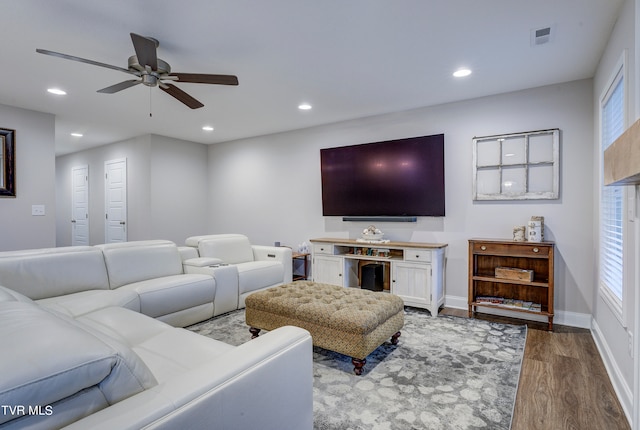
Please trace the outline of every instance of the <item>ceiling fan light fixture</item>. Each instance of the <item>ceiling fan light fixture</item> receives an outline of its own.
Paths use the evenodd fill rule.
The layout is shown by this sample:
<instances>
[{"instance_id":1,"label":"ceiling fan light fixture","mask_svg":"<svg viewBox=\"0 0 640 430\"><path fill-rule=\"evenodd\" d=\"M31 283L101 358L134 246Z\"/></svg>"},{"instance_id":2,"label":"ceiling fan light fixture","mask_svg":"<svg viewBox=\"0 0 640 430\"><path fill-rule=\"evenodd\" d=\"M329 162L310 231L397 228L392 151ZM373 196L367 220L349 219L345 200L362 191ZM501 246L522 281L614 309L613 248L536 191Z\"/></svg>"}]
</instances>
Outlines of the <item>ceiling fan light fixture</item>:
<instances>
[{"instance_id":1,"label":"ceiling fan light fixture","mask_svg":"<svg viewBox=\"0 0 640 430\"><path fill-rule=\"evenodd\" d=\"M65 91L58 88L51 88L47 89L48 92L55 95L65 95L67 94Z\"/></svg>"},{"instance_id":2,"label":"ceiling fan light fixture","mask_svg":"<svg viewBox=\"0 0 640 430\"><path fill-rule=\"evenodd\" d=\"M145 86L154 87L158 85L158 77L152 74L144 74L141 76L142 82Z\"/></svg>"}]
</instances>

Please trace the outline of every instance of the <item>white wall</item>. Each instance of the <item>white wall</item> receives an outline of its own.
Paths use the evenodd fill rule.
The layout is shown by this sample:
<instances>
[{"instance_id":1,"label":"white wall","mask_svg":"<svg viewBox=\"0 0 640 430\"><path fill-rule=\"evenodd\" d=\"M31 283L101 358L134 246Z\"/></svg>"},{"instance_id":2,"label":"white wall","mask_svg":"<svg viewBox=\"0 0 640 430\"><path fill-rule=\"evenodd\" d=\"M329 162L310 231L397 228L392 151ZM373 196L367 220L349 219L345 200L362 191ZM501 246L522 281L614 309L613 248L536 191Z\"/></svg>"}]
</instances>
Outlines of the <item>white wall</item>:
<instances>
[{"instance_id":1,"label":"white wall","mask_svg":"<svg viewBox=\"0 0 640 430\"><path fill-rule=\"evenodd\" d=\"M56 228L57 232L57 246L66 246L71 245L71 186L72 182L71 169L76 166L89 165L89 221L90 225L89 236L90 245L104 243L105 237L104 221L105 217L105 172L104 165L106 161L127 158L127 178L128 184L127 195L128 215L127 219L129 240L148 238L150 234L149 211L149 193L150 183L149 172L150 156L149 152L150 136L147 135L124 141L98 147L62 156L56 158L56 186L58 197L58 212Z\"/></svg>"},{"instance_id":2,"label":"white wall","mask_svg":"<svg viewBox=\"0 0 640 430\"><path fill-rule=\"evenodd\" d=\"M0 105L0 128L15 130L15 174L16 198L0 197L0 251L55 246L55 229L56 211L55 188L52 178L55 174L55 144L54 139L55 127L53 115L8 106ZM45 205L45 216L31 216L32 205Z\"/></svg>"},{"instance_id":3,"label":"white wall","mask_svg":"<svg viewBox=\"0 0 640 430\"><path fill-rule=\"evenodd\" d=\"M184 244L184 240L190 236L202 234L206 232L208 217L206 200L208 196L208 178L207 145L160 136L154 134L151 141L150 202L150 216L152 232L155 237L172 240L180 245Z\"/></svg>"},{"instance_id":4,"label":"white wall","mask_svg":"<svg viewBox=\"0 0 640 430\"><path fill-rule=\"evenodd\" d=\"M447 284L448 304L467 305L467 240L472 237L512 238L512 226L525 224L533 214L545 216L545 237L557 243L556 274L556 308L563 318L583 317L592 310L592 274L586 269L594 263L592 224L593 199L590 186L593 182L593 141L592 80L573 82L455 103L344 122L325 126L213 145L209 147L210 202L210 233L235 232L247 234L255 244L271 244L276 241L293 247L314 237L355 237L368 223L342 222L341 217L322 217L319 150L323 148L430 134L445 133L446 216L442 218L419 218L417 223L382 223L378 225L390 239L448 243ZM550 128L561 128L561 188L559 200L518 202L473 202L471 197L472 179L472 137Z\"/></svg>"},{"instance_id":5,"label":"white wall","mask_svg":"<svg viewBox=\"0 0 640 430\"><path fill-rule=\"evenodd\" d=\"M630 417L632 409L634 365L633 358L629 351L629 339L627 330L632 330L635 313L633 307L629 306L625 321L620 321L599 293L597 264L593 264L592 269L594 305L593 314L593 330L595 339L621 403L628 417ZM594 145L592 150L594 154L594 172L600 172L600 138L599 115L601 99L622 56L626 56L625 90L627 114L627 127L633 123L639 114L635 110L636 79L635 34L635 9L633 0L627 0L623 5L619 17L606 48L602 56L594 78ZM635 243L639 240L635 224L639 222L636 215L636 219L627 221L627 230L630 234L625 235L625 275L628 276L627 282L634 284L635 254ZM598 256L599 205L600 175L596 174L593 179L594 204L592 210L594 214L594 223L592 228L594 232L594 256ZM635 300L633 287L628 290L630 295L623 298L632 306ZM630 195L635 196L634 187L627 187Z\"/></svg>"},{"instance_id":6,"label":"white wall","mask_svg":"<svg viewBox=\"0 0 640 430\"><path fill-rule=\"evenodd\" d=\"M71 245L71 168L80 165L89 165L90 199L90 244L104 243L104 211L105 206L104 183L104 161L122 158L127 158L128 204L128 240L167 239L183 245L185 237L205 232L207 219L205 199L207 195L207 149L205 145L156 135L145 135L139 137L58 157L56 161L56 186L58 194L57 231L57 246Z\"/></svg>"}]
</instances>

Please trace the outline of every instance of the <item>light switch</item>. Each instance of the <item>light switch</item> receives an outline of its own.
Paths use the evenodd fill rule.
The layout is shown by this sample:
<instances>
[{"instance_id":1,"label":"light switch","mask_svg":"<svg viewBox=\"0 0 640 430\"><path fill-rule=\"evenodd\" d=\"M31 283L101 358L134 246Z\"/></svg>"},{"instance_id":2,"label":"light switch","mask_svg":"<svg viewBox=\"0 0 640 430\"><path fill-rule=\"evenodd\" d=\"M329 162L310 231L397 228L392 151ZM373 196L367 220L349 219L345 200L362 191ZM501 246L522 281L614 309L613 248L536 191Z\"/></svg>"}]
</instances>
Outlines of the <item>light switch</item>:
<instances>
[{"instance_id":1,"label":"light switch","mask_svg":"<svg viewBox=\"0 0 640 430\"><path fill-rule=\"evenodd\" d=\"M44 216L45 214L45 205L32 205L32 216Z\"/></svg>"}]
</instances>

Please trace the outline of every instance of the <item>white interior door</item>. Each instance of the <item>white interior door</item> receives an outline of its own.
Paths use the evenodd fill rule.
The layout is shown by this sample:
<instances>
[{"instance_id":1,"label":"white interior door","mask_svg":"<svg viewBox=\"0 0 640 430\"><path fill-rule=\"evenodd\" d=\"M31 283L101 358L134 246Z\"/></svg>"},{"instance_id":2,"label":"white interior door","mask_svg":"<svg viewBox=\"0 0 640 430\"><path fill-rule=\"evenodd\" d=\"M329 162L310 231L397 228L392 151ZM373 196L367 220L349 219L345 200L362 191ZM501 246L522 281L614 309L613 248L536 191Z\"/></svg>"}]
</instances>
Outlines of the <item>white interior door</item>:
<instances>
[{"instance_id":1,"label":"white interior door","mask_svg":"<svg viewBox=\"0 0 640 430\"><path fill-rule=\"evenodd\" d=\"M72 167L72 218L71 220L72 226L71 233L72 231L71 245L89 245L89 193L88 170L88 165Z\"/></svg>"},{"instance_id":2,"label":"white interior door","mask_svg":"<svg viewBox=\"0 0 640 430\"><path fill-rule=\"evenodd\" d=\"M127 167L126 158L105 162L105 243L122 242L127 242Z\"/></svg>"}]
</instances>

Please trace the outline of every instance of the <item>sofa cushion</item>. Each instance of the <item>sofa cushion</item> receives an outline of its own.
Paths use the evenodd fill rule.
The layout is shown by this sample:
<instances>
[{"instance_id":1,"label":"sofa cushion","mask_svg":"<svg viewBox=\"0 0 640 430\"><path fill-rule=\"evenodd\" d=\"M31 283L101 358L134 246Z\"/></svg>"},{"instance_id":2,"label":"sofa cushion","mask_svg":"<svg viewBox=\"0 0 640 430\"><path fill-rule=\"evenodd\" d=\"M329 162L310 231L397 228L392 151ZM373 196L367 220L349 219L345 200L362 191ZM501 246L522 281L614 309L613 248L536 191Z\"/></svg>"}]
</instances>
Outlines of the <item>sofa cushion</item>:
<instances>
[{"instance_id":1,"label":"sofa cushion","mask_svg":"<svg viewBox=\"0 0 640 430\"><path fill-rule=\"evenodd\" d=\"M238 234L226 234L217 236L213 235L202 239L198 242L199 253L200 257L213 257L221 259L225 264L235 264L253 261L254 257L251 244L246 236Z\"/></svg>"},{"instance_id":2,"label":"sofa cushion","mask_svg":"<svg viewBox=\"0 0 640 430\"><path fill-rule=\"evenodd\" d=\"M92 327L128 346L145 362L159 383L163 383L172 376L192 369L199 365L204 364L234 348L229 345L184 329L172 327L160 321L120 308L105 308L78 318L82 323Z\"/></svg>"},{"instance_id":3,"label":"sofa cushion","mask_svg":"<svg viewBox=\"0 0 640 430\"><path fill-rule=\"evenodd\" d=\"M207 303L213 303L216 287L215 281L212 276L205 274L181 274L150 279L125 285L122 289L136 292L140 299L140 312L151 317L159 317Z\"/></svg>"},{"instance_id":4,"label":"sofa cushion","mask_svg":"<svg viewBox=\"0 0 640 430\"><path fill-rule=\"evenodd\" d=\"M80 324L72 319L44 309L34 303L16 302L0 302L0 336L3 352L0 356L0 367L4 376L0 379L0 404L5 405L41 406L50 405L69 396L78 396L91 387L97 387L107 404L112 404L158 384L147 367L133 351L117 341ZM16 417L9 414L0 416L0 424Z\"/></svg>"},{"instance_id":5,"label":"sofa cushion","mask_svg":"<svg viewBox=\"0 0 640 430\"><path fill-rule=\"evenodd\" d=\"M182 262L180 254L174 242L162 240L150 240L148 241L138 241L97 245L95 246L102 251L108 274L109 284L112 289L118 288L124 285L150 279L178 274L182 274Z\"/></svg>"},{"instance_id":6,"label":"sofa cushion","mask_svg":"<svg viewBox=\"0 0 640 430\"><path fill-rule=\"evenodd\" d=\"M87 246L36 249L32 250L0 252L0 284L6 287L19 292L34 300L65 295L87 290L104 290L109 289L109 282L102 253L93 247Z\"/></svg>"},{"instance_id":7,"label":"sofa cushion","mask_svg":"<svg viewBox=\"0 0 640 430\"><path fill-rule=\"evenodd\" d=\"M5 287L0 286L0 302L24 302L28 303L33 301L25 296L15 291Z\"/></svg>"},{"instance_id":8,"label":"sofa cushion","mask_svg":"<svg viewBox=\"0 0 640 430\"><path fill-rule=\"evenodd\" d=\"M236 265L238 272L239 294L254 291L283 282L284 270L283 264L278 261L255 261Z\"/></svg>"},{"instance_id":9,"label":"sofa cushion","mask_svg":"<svg viewBox=\"0 0 640 430\"><path fill-rule=\"evenodd\" d=\"M93 290L80 292L68 295L37 300L37 303L50 309L53 309L66 315L73 317L79 316L105 307L120 306L140 313L140 299L137 292L121 289L115 290Z\"/></svg>"}]
</instances>

